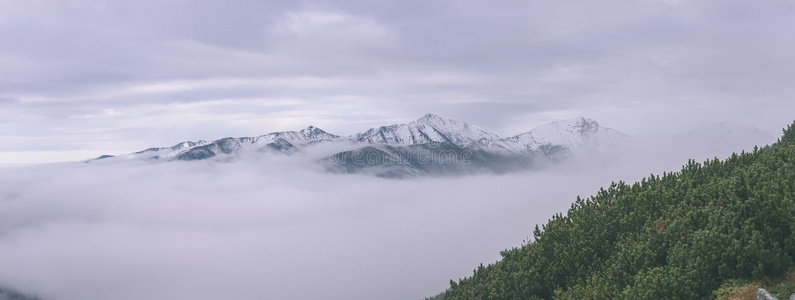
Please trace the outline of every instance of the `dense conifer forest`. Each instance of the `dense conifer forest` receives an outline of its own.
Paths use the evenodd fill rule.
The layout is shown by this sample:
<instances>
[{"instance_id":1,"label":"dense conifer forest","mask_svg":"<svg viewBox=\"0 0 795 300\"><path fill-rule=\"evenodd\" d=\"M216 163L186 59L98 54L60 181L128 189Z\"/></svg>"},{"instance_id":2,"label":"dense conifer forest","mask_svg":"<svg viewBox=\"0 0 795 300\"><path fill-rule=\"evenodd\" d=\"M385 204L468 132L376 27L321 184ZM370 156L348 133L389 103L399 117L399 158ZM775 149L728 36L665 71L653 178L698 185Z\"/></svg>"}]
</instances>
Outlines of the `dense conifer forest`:
<instances>
[{"instance_id":1,"label":"dense conifer forest","mask_svg":"<svg viewBox=\"0 0 795 300\"><path fill-rule=\"evenodd\" d=\"M451 282L448 291L429 299L689 299L714 298L719 289L731 283L785 277L793 271L795 253L795 123L784 130L784 135L777 143L745 153L735 154L724 160L715 159L699 163L691 160L678 172L650 176L635 184L615 183L587 199L577 198L566 214L557 214L544 226L534 228L534 240L520 247L503 251L501 260L493 264L477 267L471 277Z\"/></svg>"}]
</instances>

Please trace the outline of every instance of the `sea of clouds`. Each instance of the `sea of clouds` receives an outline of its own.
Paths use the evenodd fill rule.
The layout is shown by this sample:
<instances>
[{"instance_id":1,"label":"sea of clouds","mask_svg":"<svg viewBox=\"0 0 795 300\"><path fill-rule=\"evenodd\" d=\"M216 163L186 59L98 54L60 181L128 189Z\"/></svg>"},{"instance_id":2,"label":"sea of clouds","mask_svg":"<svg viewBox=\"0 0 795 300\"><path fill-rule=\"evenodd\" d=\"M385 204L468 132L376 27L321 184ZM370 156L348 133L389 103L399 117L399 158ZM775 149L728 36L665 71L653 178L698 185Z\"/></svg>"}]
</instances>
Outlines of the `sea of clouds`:
<instances>
[{"instance_id":1,"label":"sea of clouds","mask_svg":"<svg viewBox=\"0 0 795 300\"><path fill-rule=\"evenodd\" d=\"M301 154L290 156L250 153L229 161L159 162L121 159L0 168L0 286L39 296L44 300L114 299L416 299L437 294L447 287L450 280L470 275L474 267L499 260L499 251L518 246L531 237L534 225L545 223L553 214L566 211L577 195L588 196L615 181L634 182L650 174L676 170L691 157L701 160L753 147L748 143L713 143L698 147L653 139L608 155L577 160L541 170L497 175L489 174L435 178L386 179L363 175L326 173Z\"/></svg>"}]
</instances>

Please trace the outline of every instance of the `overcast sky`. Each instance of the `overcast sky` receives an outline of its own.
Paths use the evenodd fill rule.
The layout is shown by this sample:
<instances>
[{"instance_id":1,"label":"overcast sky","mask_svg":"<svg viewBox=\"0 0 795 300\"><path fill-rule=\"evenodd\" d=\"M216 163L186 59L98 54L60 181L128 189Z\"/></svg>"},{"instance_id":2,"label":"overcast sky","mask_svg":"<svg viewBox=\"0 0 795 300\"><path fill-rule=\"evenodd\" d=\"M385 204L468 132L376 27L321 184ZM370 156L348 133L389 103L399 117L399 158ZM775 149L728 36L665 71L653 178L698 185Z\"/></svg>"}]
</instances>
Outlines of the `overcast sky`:
<instances>
[{"instance_id":1,"label":"overcast sky","mask_svg":"<svg viewBox=\"0 0 795 300\"><path fill-rule=\"evenodd\" d=\"M0 0L0 138L0 163L80 159L104 153L112 154L200 139L211 140L228 136L249 136L316 125L335 134L348 135L379 125L411 121L429 112L479 125L503 136L517 135L545 122L583 115L630 134L678 131L709 122L731 120L746 123L775 134L795 118L795 1L711 1L707 0L585 1L193 1L171 0L145 1Z\"/></svg>"},{"instance_id":2,"label":"overcast sky","mask_svg":"<svg viewBox=\"0 0 795 300\"><path fill-rule=\"evenodd\" d=\"M417 299L443 291L450 280L468 275L476 265L498 260L500 250L517 246L554 213L566 210L577 195L587 196L616 180L633 182L648 174L676 170L688 158L722 157L749 144L725 146L699 134L687 138L714 147L702 149L646 137L645 144L609 153L607 160L585 160L563 165L559 170L495 176L414 179L402 181L314 172L290 157L258 155L227 163L207 161L154 164L142 161L107 160L93 164L71 163L18 167L11 164L74 160L177 144L181 141L255 135L314 126L345 136L379 125L408 122L429 112L478 125L507 138L551 121L584 116L631 135L672 134L715 122L742 122L775 135L795 118L795 1L629 0L571 1L289 0L181 1L0 0L0 254L0 286L40 295L45 299L263 299Z\"/></svg>"}]
</instances>

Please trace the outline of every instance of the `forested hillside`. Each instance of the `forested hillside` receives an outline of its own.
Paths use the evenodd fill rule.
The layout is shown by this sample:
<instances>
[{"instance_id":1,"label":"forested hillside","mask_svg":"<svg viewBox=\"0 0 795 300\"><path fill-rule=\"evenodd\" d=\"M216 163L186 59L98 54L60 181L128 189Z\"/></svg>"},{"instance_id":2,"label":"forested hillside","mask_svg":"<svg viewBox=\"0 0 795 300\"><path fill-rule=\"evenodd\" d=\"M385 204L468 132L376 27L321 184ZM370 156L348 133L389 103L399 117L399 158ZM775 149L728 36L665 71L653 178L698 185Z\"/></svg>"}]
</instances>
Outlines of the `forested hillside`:
<instances>
[{"instance_id":1,"label":"forested hillside","mask_svg":"<svg viewBox=\"0 0 795 300\"><path fill-rule=\"evenodd\" d=\"M534 241L520 247L503 251L501 261L475 269L472 276L452 283L448 290L434 299L687 299L710 297L721 285L738 280L757 280L780 277L793 270L795 251L795 130L794 123L784 130L784 135L777 143L746 153L736 154L722 161L717 159L699 163L690 160L680 172L654 175L634 184L616 183L587 199L577 198L566 214L555 215L547 224L534 230Z\"/></svg>"}]
</instances>

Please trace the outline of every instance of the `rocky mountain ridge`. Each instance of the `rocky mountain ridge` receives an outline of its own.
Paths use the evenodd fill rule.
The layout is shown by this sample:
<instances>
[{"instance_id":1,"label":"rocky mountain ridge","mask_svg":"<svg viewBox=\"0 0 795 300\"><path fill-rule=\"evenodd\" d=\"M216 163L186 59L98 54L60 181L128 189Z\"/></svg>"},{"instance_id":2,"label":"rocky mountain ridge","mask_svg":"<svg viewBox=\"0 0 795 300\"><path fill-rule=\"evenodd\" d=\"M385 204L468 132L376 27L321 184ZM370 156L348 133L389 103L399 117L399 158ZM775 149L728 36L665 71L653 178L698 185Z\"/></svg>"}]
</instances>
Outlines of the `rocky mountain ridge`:
<instances>
[{"instance_id":1,"label":"rocky mountain ridge","mask_svg":"<svg viewBox=\"0 0 795 300\"><path fill-rule=\"evenodd\" d=\"M331 171L355 173L365 170L378 170L389 169L389 173L414 174L430 174L475 169L504 170L506 165L524 169L541 161L560 160L572 155L579 155L599 152L606 146L619 144L630 137L613 129L600 126L598 122L583 117L548 123L513 137L503 138L492 132L465 122L445 118L432 114L427 114L417 120L407 123L376 127L347 137L332 134L312 125L299 131L274 132L255 137L225 138L209 142L203 140L182 142L171 147L154 148L115 157L106 155L96 159L140 159L166 161L190 161L224 157L233 158L243 152L276 153L290 155L310 149L317 145L326 144L338 146L339 151L330 153L323 161Z\"/></svg>"}]
</instances>

